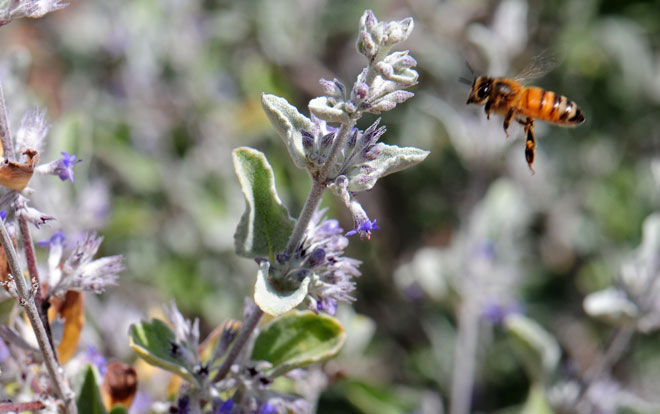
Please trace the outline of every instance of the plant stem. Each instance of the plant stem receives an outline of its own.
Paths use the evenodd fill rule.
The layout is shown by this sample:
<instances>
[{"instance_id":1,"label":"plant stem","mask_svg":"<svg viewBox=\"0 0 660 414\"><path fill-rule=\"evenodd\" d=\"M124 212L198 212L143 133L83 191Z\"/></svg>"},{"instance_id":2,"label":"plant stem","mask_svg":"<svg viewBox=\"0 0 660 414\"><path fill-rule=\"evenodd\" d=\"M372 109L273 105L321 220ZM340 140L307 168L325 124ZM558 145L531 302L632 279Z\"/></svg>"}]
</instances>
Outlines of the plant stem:
<instances>
[{"instance_id":1,"label":"plant stem","mask_svg":"<svg viewBox=\"0 0 660 414\"><path fill-rule=\"evenodd\" d=\"M584 378L585 385L582 388L579 396L577 399L578 403L577 408L582 404L587 404L585 399L594 383L598 379L613 366L617 363L626 350L635 332L634 326L622 326L617 330L604 355L591 367L587 371Z\"/></svg>"},{"instance_id":2,"label":"plant stem","mask_svg":"<svg viewBox=\"0 0 660 414\"><path fill-rule=\"evenodd\" d=\"M40 348L48 371L57 394L63 401L65 414L77 414L77 409L74 399L75 395L71 390L62 375L62 369L57 361L35 303L33 295L23 275L15 249L5 226L4 221L0 220L0 243L5 252L10 269L13 276L19 296L19 304L24 307Z\"/></svg>"},{"instance_id":3,"label":"plant stem","mask_svg":"<svg viewBox=\"0 0 660 414\"><path fill-rule=\"evenodd\" d=\"M11 412L18 412L38 410L45 408L44 404L38 401L33 402L13 403L0 403L0 413Z\"/></svg>"},{"instance_id":4,"label":"plant stem","mask_svg":"<svg viewBox=\"0 0 660 414\"><path fill-rule=\"evenodd\" d=\"M309 223L321 200L323 194L328 184L327 182L329 171L349 135L356 121L352 118L348 123L342 124L336 135L330 154L326 162L321 169L318 176L314 177L311 189L304 204L293 231L286 246L285 253L291 255L301 242Z\"/></svg>"},{"instance_id":5,"label":"plant stem","mask_svg":"<svg viewBox=\"0 0 660 414\"><path fill-rule=\"evenodd\" d=\"M458 317L458 329L454 352L454 363L452 375L451 402L450 414L468 414L470 409L476 362L476 353L478 334L478 324L479 320L476 305L469 295L466 295L460 306Z\"/></svg>"},{"instance_id":6,"label":"plant stem","mask_svg":"<svg viewBox=\"0 0 660 414\"><path fill-rule=\"evenodd\" d=\"M217 382L226 377L230 370L232 365L238 356L240 352L250 337L264 313L258 306L255 306L253 311L245 322L237 339L230 351L212 380L212 382Z\"/></svg>"},{"instance_id":7,"label":"plant stem","mask_svg":"<svg viewBox=\"0 0 660 414\"><path fill-rule=\"evenodd\" d=\"M7 159L11 160L15 160L15 156L12 139L10 133L7 111L2 84L0 80L0 142L2 145L2 151L0 151L0 156L3 156Z\"/></svg>"}]
</instances>

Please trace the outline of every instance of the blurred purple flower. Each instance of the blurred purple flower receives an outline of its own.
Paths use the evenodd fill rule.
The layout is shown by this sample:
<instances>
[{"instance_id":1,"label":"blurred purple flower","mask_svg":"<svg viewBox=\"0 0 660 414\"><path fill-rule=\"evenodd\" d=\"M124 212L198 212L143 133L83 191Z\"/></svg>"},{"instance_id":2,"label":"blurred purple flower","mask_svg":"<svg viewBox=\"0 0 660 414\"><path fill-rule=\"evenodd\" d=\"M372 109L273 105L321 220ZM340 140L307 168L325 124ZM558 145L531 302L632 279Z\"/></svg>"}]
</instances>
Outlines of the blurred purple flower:
<instances>
[{"instance_id":1,"label":"blurred purple flower","mask_svg":"<svg viewBox=\"0 0 660 414\"><path fill-rule=\"evenodd\" d=\"M98 352L98 351L94 346L90 344L87 349L86 355L86 359L97 368L101 376L105 376L107 362L106 358Z\"/></svg>"},{"instance_id":2,"label":"blurred purple flower","mask_svg":"<svg viewBox=\"0 0 660 414\"><path fill-rule=\"evenodd\" d=\"M5 342L1 339L0 340L0 362L4 362L9 356L10 358L10 352L8 347Z\"/></svg>"},{"instance_id":3,"label":"blurred purple flower","mask_svg":"<svg viewBox=\"0 0 660 414\"><path fill-rule=\"evenodd\" d=\"M234 402L232 399L228 399L220 404L219 402L217 406L213 412L213 414L231 414L234 407Z\"/></svg>"},{"instance_id":4,"label":"blurred purple flower","mask_svg":"<svg viewBox=\"0 0 660 414\"><path fill-rule=\"evenodd\" d=\"M178 399L177 404L178 414L190 414L191 410L190 404L190 400L188 396L185 396Z\"/></svg>"},{"instance_id":5,"label":"blurred purple flower","mask_svg":"<svg viewBox=\"0 0 660 414\"><path fill-rule=\"evenodd\" d=\"M73 184L74 180L74 176L73 167L78 163L83 161L81 160L76 160L76 155L74 154L69 155L67 152L61 152L62 158L57 162L57 166L55 172L59 177L63 181L70 180Z\"/></svg>"},{"instance_id":6,"label":"blurred purple flower","mask_svg":"<svg viewBox=\"0 0 660 414\"><path fill-rule=\"evenodd\" d=\"M261 405L259 409L258 414L277 414L277 407L269 402L265 402L265 403Z\"/></svg>"},{"instance_id":7,"label":"blurred purple flower","mask_svg":"<svg viewBox=\"0 0 660 414\"><path fill-rule=\"evenodd\" d=\"M56 231L49 239L45 240L38 241L36 244L41 247L45 248L48 247L52 247L55 245L66 246L66 234L61 230Z\"/></svg>"},{"instance_id":8,"label":"blurred purple flower","mask_svg":"<svg viewBox=\"0 0 660 414\"><path fill-rule=\"evenodd\" d=\"M56 175L63 181L69 180L74 183L74 174L73 167L83 160L76 159L76 155L65 152L61 152L62 156L59 160L52 161L46 164L38 166L35 171L44 174Z\"/></svg>"},{"instance_id":9,"label":"blurred purple flower","mask_svg":"<svg viewBox=\"0 0 660 414\"><path fill-rule=\"evenodd\" d=\"M501 325L507 317L513 314L520 314L524 312L520 304L516 302L506 304L494 302L489 302L482 307L481 314L482 318L495 325Z\"/></svg>"}]
</instances>

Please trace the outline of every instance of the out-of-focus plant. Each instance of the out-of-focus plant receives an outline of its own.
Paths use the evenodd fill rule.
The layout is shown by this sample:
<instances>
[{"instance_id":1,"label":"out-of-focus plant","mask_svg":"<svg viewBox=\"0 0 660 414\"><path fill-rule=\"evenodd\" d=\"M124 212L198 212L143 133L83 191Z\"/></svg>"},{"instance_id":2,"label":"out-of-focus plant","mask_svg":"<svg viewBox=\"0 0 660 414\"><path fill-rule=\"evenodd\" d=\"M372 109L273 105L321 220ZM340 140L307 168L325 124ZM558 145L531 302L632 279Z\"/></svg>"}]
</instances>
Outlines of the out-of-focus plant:
<instances>
[{"instance_id":1,"label":"out-of-focus plant","mask_svg":"<svg viewBox=\"0 0 660 414\"><path fill-rule=\"evenodd\" d=\"M119 273L123 270L122 257L116 256L94 259L102 240L90 231L70 249L66 249L66 235L59 230L49 240L39 244L49 247L48 265L40 268L32 239L31 226L38 228L56 218L33 208L31 199L34 191L28 186L35 173L56 175L63 181L74 181L74 166L81 161L66 152L62 152L62 158L39 165L41 151L50 127L43 110L34 109L25 113L17 130L12 131L2 86L0 81L0 136L2 163L0 170L1 196L0 243L3 249L0 259L0 279L3 287L2 296L10 295L10 299L3 300L3 323L0 327L0 341L16 363L8 365L11 369L3 373L3 386L14 388L9 396L21 402L0 403L2 412L46 409L50 412L76 413L89 396L83 393L77 403L71 384L72 380L64 371L62 365L67 363L76 352L84 322L84 308L83 291L100 293L108 286L115 284ZM66 6L58 1L5 1L0 4L0 27L19 17L37 18ZM13 309L16 303L21 307L30 325L21 317L22 313ZM31 344L36 340L37 349Z\"/></svg>"},{"instance_id":2,"label":"out-of-focus plant","mask_svg":"<svg viewBox=\"0 0 660 414\"><path fill-rule=\"evenodd\" d=\"M338 301L351 302L360 261L344 256L350 235L369 239L378 226L376 220L371 220L356 197L356 193L371 189L380 178L419 163L428 155L427 151L411 147L403 148L378 142L385 130L378 120L363 131L354 126L364 113L379 114L414 96L405 89L417 83L416 61L407 52L390 52L394 46L407 39L413 28L413 19L380 23L370 10L361 17L357 49L369 61L350 90L338 80L320 80L325 95L309 101L310 118L303 115L283 98L266 94L262 96L263 109L282 139L295 165L308 172L313 183L298 218L293 220L276 191L273 171L264 154L252 148L243 147L233 150L234 167L247 205L235 234L236 254L254 259L258 265L253 301L246 300L244 323L227 322L216 337L203 343L215 343L211 350L200 346L199 322L184 319L173 303L167 316L174 330L158 319L134 325L131 329L132 348L147 361L179 375L185 382L178 393L177 406L180 413L198 413L210 410L216 413L312 413L317 402L277 391L274 383L294 370L333 357L345 341L344 327L334 318ZM344 234L337 221L325 218L325 210L319 210L322 195L328 188L339 197L353 217L353 229ZM259 328L263 315L268 313L270 321ZM293 311L300 306L307 307L309 311Z\"/></svg>"}]
</instances>

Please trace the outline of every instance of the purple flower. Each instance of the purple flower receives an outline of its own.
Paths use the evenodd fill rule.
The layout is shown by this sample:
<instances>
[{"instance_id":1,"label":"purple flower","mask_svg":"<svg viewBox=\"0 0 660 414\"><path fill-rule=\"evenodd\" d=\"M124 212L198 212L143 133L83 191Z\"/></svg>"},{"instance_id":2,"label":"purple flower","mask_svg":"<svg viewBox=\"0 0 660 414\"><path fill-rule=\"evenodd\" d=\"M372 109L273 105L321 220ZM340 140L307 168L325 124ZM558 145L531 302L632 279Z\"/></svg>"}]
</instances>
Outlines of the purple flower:
<instances>
[{"instance_id":1,"label":"purple flower","mask_svg":"<svg viewBox=\"0 0 660 414\"><path fill-rule=\"evenodd\" d=\"M88 361L97 367L101 376L105 376L106 366L107 362L105 357L99 353L97 349L92 345L88 345L87 353L86 356Z\"/></svg>"},{"instance_id":2,"label":"purple flower","mask_svg":"<svg viewBox=\"0 0 660 414\"><path fill-rule=\"evenodd\" d=\"M4 362L5 360L11 356L9 348L6 344L1 338L0 340L0 362Z\"/></svg>"},{"instance_id":3,"label":"purple flower","mask_svg":"<svg viewBox=\"0 0 660 414\"><path fill-rule=\"evenodd\" d=\"M348 240L343 234L343 230L336 220L323 219L324 209L315 213L311 220L307 230L305 241L295 253L293 260L297 260L304 267L315 275L309 289L310 306L313 310L326 312L333 315L336 311L338 301L350 301L354 299L349 294L355 287L353 278L360 275L358 268L361 262L355 259L343 256L344 250L348 244Z\"/></svg>"},{"instance_id":4,"label":"purple flower","mask_svg":"<svg viewBox=\"0 0 660 414\"><path fill-rule=\"evenodd\" d=\"M263 404L262 404L259 409L258 414L277 414L277 409L275 405L270 403L271 402L267 402Z\"/></svg>"},{"instance_id":5,"label":"purple flower","mask_svg":"<svg viewBox=\"0 0 660 414\"><path fill-rule=\"evenodd\" d=\"M327 297L325 298L320 299L322 300L317 301L317 310L319 311L323 311L329 314L330 315L335 315L337 310L337 302L336 300L332 298Z\"/></svg>"},{"instance_id":6,"label":"purple flower","mask_svg":"<svg viewBox=\"0 0 660 414\"><path fill-rule=\"evenodd\" d=\"M55 245L64 246L66 245L66 236L64 232L59 230L53 234L50 239L38 241L36 244L41 247L51 247Z\"/></svg>"},{"instance_id":7,"label":"purple flower","mask_svg":"<svg viewBox=\"0 0 660 414\"><path fill-rule=\"evenodd\" d=\"M376 224L378 220L374 219L373 222L367 220L360 223L356 223L356 228L346 233L346 236L351 236L359 233L361 239L365 238L365 237L369 240L371 236L371 231L379 230L381 228Z\"/></svg>"},{"instance_id":8,"label":"purple flower","mask_svg":"<svg viewBox=\"0 0 660 414\"><path fill-rule=\"evenodd\" d=\"M216 414L231 414L232 411L234 406L234 402L231 398L227 400L221 403L221 405L219 402L213 413ZM215 405L215 400L214 403Z\"/></svg>"},{"instance_id":9,"label":"purple flower","mask_svg":"<svg viewBox=\"0 0 660 414\"><path fill-rule=\"evenodd\" d=\"M485 304L482 308L481 313L482 318L490 322L495 325L501 325L505 320L509 316L513 314L519 314L523 312L522 308L517 302L504 304L495 302L490 302Z\"/></svg>"},{"instance_id":10,"label":"purple flower","mask_svg":"<svg viewBox=\"0 0 660 414\"><path fill-rule=\"evenodd\" d=\"M191 410L190 403L190 398L187 396L183 396L185 397L180 398L177 403L178 413L181 414L190 414Z\"/></svg>"},{"instance_id":11,"label":"purple flower","mask_svg":"<svg viewBox=\"0 0 660 414\"><path fill-rule=\"evenodd\" d=\"M6 210L2 210L1 212L0 210L0 219L3 221L5 221L7 215L7 211Z\"/></svg>"},{"instance_id":12,"label":"purple flower","mask_svg":"<svg viewBox=\"0 0 660 414\"><path fill-rule=\"evenodd\" d=\"M57 174L62 181L70 180L73 184L74 180L74 176L73 167L78 163L83 161L81 160L76 160L76 155L74 154L69 155L67 152L61 152L62 158L58 160L55 168L54 173Z\"/></svg>"}]
</instances>

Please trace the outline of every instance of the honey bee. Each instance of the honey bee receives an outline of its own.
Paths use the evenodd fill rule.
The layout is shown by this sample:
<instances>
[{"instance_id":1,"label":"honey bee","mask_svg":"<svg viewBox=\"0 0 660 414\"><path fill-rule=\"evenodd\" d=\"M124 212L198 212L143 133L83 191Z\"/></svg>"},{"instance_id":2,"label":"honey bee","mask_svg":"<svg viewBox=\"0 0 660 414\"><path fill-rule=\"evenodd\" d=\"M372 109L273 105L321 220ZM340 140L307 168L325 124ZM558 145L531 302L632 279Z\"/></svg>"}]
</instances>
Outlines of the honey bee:
<instances>
[{"instance_id":1,"label":"honey bee","mask_svg":"<svg viewBox=\"0 0 660 414\"><path fill-rule=\"evenodd\" d=\"M564 127L574 127L581 124L586 120L584 114L577 104L564 96L541 88L524 86L521 82L526 79L538 77L550 70L552 64L534 62L515 78L479 76L475 78L466 104L485 105L485 112L489 120L491 112L505 116L503 126L507 137L509 136L508 129L511 121L515 120L524 127L525 143L525 158L532 173L534 173L532 166L535 156L536 141L534 131L534 120L536 119Z\"/></svg>"}]
</instances>

